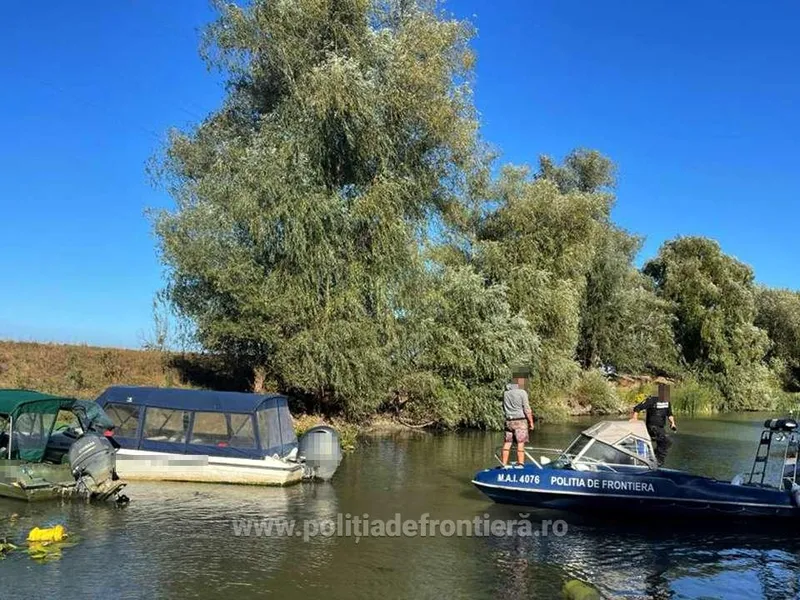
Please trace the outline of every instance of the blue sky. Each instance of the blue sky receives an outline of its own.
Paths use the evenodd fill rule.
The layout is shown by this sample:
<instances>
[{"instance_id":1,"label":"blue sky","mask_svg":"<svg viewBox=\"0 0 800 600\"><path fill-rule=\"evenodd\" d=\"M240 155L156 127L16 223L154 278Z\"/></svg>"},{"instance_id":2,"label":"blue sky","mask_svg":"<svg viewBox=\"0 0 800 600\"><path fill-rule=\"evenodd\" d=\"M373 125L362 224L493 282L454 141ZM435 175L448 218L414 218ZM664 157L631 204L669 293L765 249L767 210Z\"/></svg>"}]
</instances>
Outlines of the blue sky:
<instances>
[{"instance_id":1,"label":"blue sky","mask_svg":"<svg viewBox=\"0 0 800 600\"><path fill-rule=\"evenodd\" d=\"M506 162L534 162L542 152L560 157L576 146L597 148L619 163L618 202L613 216L620 225L647 238L641 260L652 256L663 241L680 234L716 237L725 251L752 265L760 283L800 289L800 180L796 174L800 158L800 35L800 4L794 1L705 3L595 1L451 0L445 7L478 26L476 102L484 122L483 136L501 151ZM208 72L197 54L198 29L213 16L206 1L100 0L69 3L35 2L7 4L0 27L0 242L0 338L77 342L136 347L151 324L151 302L163 276L144 209L169 205L169 199L151 184L144 168L171 126L187 127L218 106L223 91L218 76Z\"/></svg>"}]
</instances>

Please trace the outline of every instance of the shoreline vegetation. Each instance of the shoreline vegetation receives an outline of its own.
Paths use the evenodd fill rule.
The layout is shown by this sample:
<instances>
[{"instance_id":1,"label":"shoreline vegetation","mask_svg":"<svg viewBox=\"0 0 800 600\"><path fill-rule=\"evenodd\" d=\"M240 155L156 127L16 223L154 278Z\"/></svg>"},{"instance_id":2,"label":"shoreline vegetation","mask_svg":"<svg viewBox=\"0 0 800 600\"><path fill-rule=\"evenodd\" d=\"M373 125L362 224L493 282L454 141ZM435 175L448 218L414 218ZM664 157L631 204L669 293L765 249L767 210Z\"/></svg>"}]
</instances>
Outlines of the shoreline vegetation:
<instances>
[{"instance_id":1,"label":"shoreline vegetation","mask_svg":"<svg viewBox=\"0 0 800 600\"><path fill-rule=\"evenodd\" d=\"M219 357L200 354L97 347L84 344L70 344L6 341L0 340L0 388L22 388L84 399L94 399L110 385L134 385L168 387L207 388L235 391L278 391L265 388L254 389L255 376L246 369L234 369ZM621 375L610 379L597 370L584 372L571 394L562 397L564 410L536 415L539 422L556 422L589 415L626 416L635 404L656 391L650 375L629 376ZM331 424L339 429L345 449L353 449L359 435L441 428L439 423L430 423L427 427L407 422L391 411L378 412L365 419L349 420L342 415L307 412L307 407L295 399L291 407L296 433L300 434L317 424ZM692 378L676 381L673 391L673 403L677 413L687 415L708 415L718 412L719 393ZM787 394L775 404L756 405L753 410L787 411L800 401L800 394ZM499 414L502 388L497 388L496 410Z\"/></svg>"},{"instance_id":2,"label":"shoreline vegetation","mask_svg":"<svg viewBox=\"0 0 800 600\"><path fill-rule=\"evenodd\" d=\"M151 175L173 199L173 207L149 212L167 280L154 301L153 334L145 352L8 343L0 345L0 383L91 397L111 382L281 392L296 399L293 411L365 426L378 416L411 428L501 428L500 394L514 369L528 369L531 406L541 422L563 420L574 414L621 414L650 392L650 379L662 375L678 381L672 393L676 411L692 414L754 410L782 410L797 403L800 390L800 292L759 287L752 269L706 237L679 237L667 241L641 269L636 262L644 240L612 220L617 179L625 173L598 150L577 148L560 161L532 150L527 165L502 164L500 154L481 135L481 117L473 99L475 26L441 10L438 2L408 0L366 1L254 0L244 6L219 1L217 19L202 32L201 57L226 80L224 101L199 123L173 131L150 166Z\"/></svg>"}]
</instances>

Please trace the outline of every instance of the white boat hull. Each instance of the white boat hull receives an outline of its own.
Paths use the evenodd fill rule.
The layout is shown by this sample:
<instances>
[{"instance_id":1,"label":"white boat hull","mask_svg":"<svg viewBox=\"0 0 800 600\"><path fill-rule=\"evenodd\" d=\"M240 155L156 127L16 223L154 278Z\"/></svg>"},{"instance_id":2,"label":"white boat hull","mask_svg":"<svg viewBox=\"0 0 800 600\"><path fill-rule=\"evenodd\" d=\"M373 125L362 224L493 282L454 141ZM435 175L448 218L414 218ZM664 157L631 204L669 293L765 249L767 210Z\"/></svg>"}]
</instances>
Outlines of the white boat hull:
<instances>
[{"instance_id":1,"label":"white boat hull","mask_svg":"<svg viewBox=\"0 0 800 600\"><path fill-rule=\"evenodd\" d=\"M116 453L116 469L120 477L128 480L175 481L278 486L288 485L302 481L304 471L302 465L270 457L259 459L246 459L200 455L189 455L125 449L121 448Z\"/></svg>"}]
</instances>

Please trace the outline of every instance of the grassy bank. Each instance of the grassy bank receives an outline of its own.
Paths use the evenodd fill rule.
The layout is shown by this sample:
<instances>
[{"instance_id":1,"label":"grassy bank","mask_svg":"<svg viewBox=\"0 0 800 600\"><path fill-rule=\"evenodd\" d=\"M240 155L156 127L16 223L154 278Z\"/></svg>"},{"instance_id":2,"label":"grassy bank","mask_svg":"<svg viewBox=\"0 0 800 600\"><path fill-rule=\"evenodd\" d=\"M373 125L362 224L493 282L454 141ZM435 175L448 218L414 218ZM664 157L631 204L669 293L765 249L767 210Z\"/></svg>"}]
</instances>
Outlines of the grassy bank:
<instances>
[{"instance_id":1,"label":"grassy bank","mask_svg":"<svg viewBox=\"0 0 800 600\"><path fill-rule=\"evenodd\" d=\"M162 355L156 352L95 347L84 345L45 344L39 343L0 341L0 387L34 389L43 392L89 399L95 398L107 387L115 384L171 386L181 384L180 376L166 364Z\"/></svg>"}]
</instances>

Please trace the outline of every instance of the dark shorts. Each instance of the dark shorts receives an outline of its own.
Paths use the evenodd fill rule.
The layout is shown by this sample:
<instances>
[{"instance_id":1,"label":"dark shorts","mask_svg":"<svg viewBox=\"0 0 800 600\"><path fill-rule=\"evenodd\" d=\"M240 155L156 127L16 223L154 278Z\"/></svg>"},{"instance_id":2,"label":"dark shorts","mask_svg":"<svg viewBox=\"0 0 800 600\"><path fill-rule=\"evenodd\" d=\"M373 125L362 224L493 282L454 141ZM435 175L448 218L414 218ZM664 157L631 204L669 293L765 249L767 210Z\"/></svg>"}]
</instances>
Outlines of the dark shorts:
<instances>
[{"instance_id":1,"label":"dark shorts","mask_svg":"<svg viewBox=\"0 0 800 600\"><path fill-rule=\"evenodd\" d=\"M505 442L510 442L515 441L518 443L527 443L529 438L528 424L526 419L516 419L514 420L507 420L505 423Z\"/></svg>"}]
</instances>

